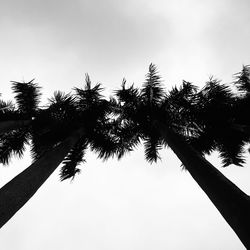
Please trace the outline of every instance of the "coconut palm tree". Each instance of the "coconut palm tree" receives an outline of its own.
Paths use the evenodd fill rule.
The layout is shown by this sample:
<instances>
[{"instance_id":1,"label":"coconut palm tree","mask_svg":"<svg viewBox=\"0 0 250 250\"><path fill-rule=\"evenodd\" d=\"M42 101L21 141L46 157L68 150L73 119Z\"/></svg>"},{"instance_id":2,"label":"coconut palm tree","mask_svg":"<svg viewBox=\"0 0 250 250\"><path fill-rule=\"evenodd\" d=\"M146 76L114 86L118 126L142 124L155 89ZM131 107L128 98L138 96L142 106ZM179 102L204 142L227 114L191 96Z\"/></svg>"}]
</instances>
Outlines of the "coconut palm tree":
<instances>
[{"instance_id":1,"label":"coconut palm tree","mask_svg":"<svg viewBox=\"0 0 250 250\"><path fill-rule=\"evenodd\" d=\"M117 140L111 130L113 126L108 117L112 110L112 106L109 101L105 100L100 93L102 89L99 83L92 88L90 78L86 74L86 83L84 89L75 88L76 95L65 94L61 92L55 92L53 97L49 100L49 104L47 108L36 112L34 121L32 121L32 125L30 133L32 158L34 159L34 163L22 172L0 189L0 228L29 200L58 166L62 163L61 174L61 180L74 177L80 171L77 167L80 163L84 161L83 157L88 146L93 150L97 152L99 157L106 159L115 153ZM11 155L6 153L4 162L7 162ZM6 139L6 144L11 142Z\"/></svg>"},{"instance_id":2,"label":"coconut palm tree","mask_svg":"<svg viewBox=\"0 0 250 250\"><path fill-rule=\"evenodd\" d=\"M155 66L151 64L147 75L146 80L141 89L137 89L133 85L127 88L124 80L121 89L116 91L117 113L119 124L119 135L124 145L124 151L129 151L133 146L138 144L140 141L144 141L146 159L150 162L155 161L160 157L158 150L167 145L171 148L181 161L184 166L213 203L246 247L250 249L250 241L249 237L250 227L250 198L203 157L203 154L208 153L215 149L219 150L221 156L226 166L230 163L242 164L243 161L241 148L244 143L244 137L239 140L234 137L235 141L229 144L226 136L230 130L226 127L228 131L219 137L216 128L216 124L220 124L224 118L220 117L231 102L232 96L228 89L223 86L218 89L219 83L211 79L205 88L198 94L197 88L190 83L184 82L180 89L175 88L168 94L165 93L161 83L160 77ZM218 121L214 122L212 115L213 110L216 106L216 101L219 108L216 118L223 118ZM206 118L211 111L211 120ZM206 116L202 115L206 110ZM215 136L210 135L215 132ZM224 122L224 125L229 124Z\"/></svg>"}]
</instances>

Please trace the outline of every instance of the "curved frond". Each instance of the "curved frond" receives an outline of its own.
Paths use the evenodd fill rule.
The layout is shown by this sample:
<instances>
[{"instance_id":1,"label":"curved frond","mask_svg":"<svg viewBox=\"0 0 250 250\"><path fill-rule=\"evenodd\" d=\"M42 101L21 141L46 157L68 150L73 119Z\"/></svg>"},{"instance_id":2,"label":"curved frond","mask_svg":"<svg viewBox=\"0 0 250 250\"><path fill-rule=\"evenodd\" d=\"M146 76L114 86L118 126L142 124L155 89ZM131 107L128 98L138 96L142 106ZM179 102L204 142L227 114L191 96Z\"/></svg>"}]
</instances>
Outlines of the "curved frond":
<instances>
[{"instance_id":1,"label":"curved frond","mask_svg":"<svg viewBox=\"0 0 250 250\"><path fill-rule=\"evenodd\" d=\"M96 124L96 126L92 129L88 131L87 136L87 137L91 150L97 153L99 158L106 160L110 157L112 157L116 154L118 145L116 136L112 133L113 124L106 121L107 122L101 122Z\"/></svg>"},{"instance_id":2,"label":"curved frond","mask_svg":"<svg viewBox=\"0 0 250 250\"><path fill-rule=\"evenodd\" d=\"M235 74L236 81L235 79L234 83L238 89L238 90L249 93L250 91L250 65L243 65L243 68L241 72Z\"/></svg>"},{"instance_id":3,"label":"curved frond","mask_svg":"<svg viewBox=\"0 0 250 250\"><path fill-rule=\"evenodd\" d=\"M146 76L146 80L144 84L143 85L141 92L142 97L146 103L150 104L159 104L164 96L165 95L164 90L161 83L161 78L158 74L158 73L157 69L155 65L151 63L149 67L149 71Z\"/></svg>"},{"instance_id":4,"label":"curved frond","mask_svg":"<svg viewBox=\"0 0 250 250\"><path fill-rule=\"evenodd\" d=\"M22 157L25 150L25 146L29 144L30 135L27 129L28 128L20 128L22 129L15 130L6 134L2 135L0 138L0 163L4 164L9 164L9 162L12 156L17 156L20 158Z\"/></svg>"},{"instance_id":5,"label":"curved frond","mask_svg":"<svg viewBox=\"0 0 250 250\"><path fill-rule=\"evenodd\" d=\"M21 119L21 114L15 109L15 105L10 101L4 102L6 101L0 100L0 122L3 121L12 120L16 120Z\"/></svg>"},{"instance_id":6,"label":"curved frond","mask_svg":"<svg viewBox=\"0 0 250 250\"><path fill-rule=\"evenodd\" d=\"M182 84L179 88L175 87L171 89L162 103L162 109L164 109L165 114L167 121L166 121L174 130L174 131L187 137L194 137L198 136L199 132L201 129L198 123L196 118L197 104L197 87L191 83L184 80Z\"/></svg>"},{"instance_id":7,"label":"curved frond","mask_svg":"<svg viewBox=\"0 0 250 250\"><path fill-rule=\"evenodd\" d=\"M141 134L140 134L138 126L135 125L135 124L128 121L117 120L117 122L115 124L115 133L118 139L117 151L116 155L117 154L118 159L121 159L126 153L130 152L136 147L137 147L140 142Z\"/></svg>"},{"instance_id":8,"label":"curved frond","mask_svg":"<svg viewBox=\"0 0 250 250\"><path fill-rule=\"evenodd\" d=\"M217 136L218 146L218 150L220 154L221 160L222 158L223 167L229 166L229 165L233 164L237 166L242 166L245 162L244 153L245 151L244 146L246 145L246 141L244 139L244 135L241 133L233 133L229 131L227 132L229 133L221 133L221 134Z\"/></svg>"},{"instance_id":9,"label":"curved frond","mask_svg":"<svg viewBox=\"0 0 250 250\"><path fill-rule=\"evenodd\" d=\"M84 89L76 88L74 88L74 89L76 93L76 98L78 102L79 108L84 109L91 107L91 105L98 103L102 98L103 97L101 93L103 90L103 89L99 83L97 84L93 87L92 86L90 78L88 74L86 74L85 80L85 84Z\"/></svg>"},{"instance_id":10,"label":"curved frond","mask_svg":"<svg viewBox=\"0 0 250 250\"><path fill-rule=\"evenodd\" d=\"M121 89L117 90L115 90L115 94L118 99L118 101L125 104L126 105L136 105L140 99L139 89L134 87L133 83L130 87L126 87L126 81L125 77L122 81Z\"/></svg>"},{"instance_id":11,"label":"curved frond","mask_svg":"<svg viewBox=\"0 0 250 250\"><path fill-rule=\"evenodd\" d=\"M85 162L84 155L88 144L86 139L84 138L80 138L79 140L64 159L62 163L63 165L60 172L60 177L61 181L71 178L74 179L75 175L78 173L80 173L80 169L77 166Z\"/></svg>"},{"instance_id":12,"label":"curved frond","mask_svg":"<svg viewBox=\"0 0 250 250\"><path fill-rule=\"evenodd\" d=\"M12 81L12 87L14 94L15 92L15 97L17 104L19 110L23 113L31 117L34 113L38 107L38 106L40 99L41 94L40 93L40 87L36 84L38 83L34 83L34 79L26 83L25 82L21 83L21 82Z\"/></svg>"},{"instance_id":13,"label":"curved frond","mask_svg":"<svg viewBox=\"0 0 250 250\"><path fill-rule=\"evenodd\" d=\"M145 151L145 156L147 161L151 163L154 162L156 162L159 158L160 160L159 151L162 147L162 142L161 144L160 138L154 137L149 137L151 138L146 138L144 143Z\"/></svg>"}]
</instances>

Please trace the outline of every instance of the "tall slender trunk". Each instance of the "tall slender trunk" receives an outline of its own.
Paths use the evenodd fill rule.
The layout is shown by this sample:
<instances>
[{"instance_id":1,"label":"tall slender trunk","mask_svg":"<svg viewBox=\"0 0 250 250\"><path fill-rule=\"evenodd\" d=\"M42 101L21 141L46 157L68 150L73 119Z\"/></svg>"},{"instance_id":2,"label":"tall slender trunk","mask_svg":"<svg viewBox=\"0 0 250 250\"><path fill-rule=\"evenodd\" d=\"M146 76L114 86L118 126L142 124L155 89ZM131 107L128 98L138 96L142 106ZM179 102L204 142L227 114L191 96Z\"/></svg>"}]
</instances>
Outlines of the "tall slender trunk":
<instances>
[{"instance_id":1,"label":"tall slender trunk","mask_svg":"<svg viewBox=\"0 0 250 250\"><path fill-rule=\"evenodd\" d=\"M0 228L30 199L41 186L60 164L64 158L80 137L84 134L84 130L77 130L69 137L31 165L26 169L14 178L0 189Z\"/></svg>"},{"instance_id":2,"label":"tall slender trunk","mask_svg":"<svg viewBox=\"0 0 250 250\"><path fill-rule=\"evenodd\" d=\"M158 128L162 136L184 165L194 179L206 194L215 206L237 235L246 248L250 250L250 197L242 191L233 183L189 145L178 135L169 129L168 127L161 123L157 123Z\"/></svg>"},{"instance_id":3,"label":"tall slender trunk","mask_svg":"<svg viewBox=\"0 0 250 250\"><path fill-rule=\"evenodd\" d=\"M20 128L20 127L28 125L31 121L29 120L12 120L8 121L1 121L0 124L0 134L2 134L12 131L12 130Z\"/></svg>"}]
</instances>

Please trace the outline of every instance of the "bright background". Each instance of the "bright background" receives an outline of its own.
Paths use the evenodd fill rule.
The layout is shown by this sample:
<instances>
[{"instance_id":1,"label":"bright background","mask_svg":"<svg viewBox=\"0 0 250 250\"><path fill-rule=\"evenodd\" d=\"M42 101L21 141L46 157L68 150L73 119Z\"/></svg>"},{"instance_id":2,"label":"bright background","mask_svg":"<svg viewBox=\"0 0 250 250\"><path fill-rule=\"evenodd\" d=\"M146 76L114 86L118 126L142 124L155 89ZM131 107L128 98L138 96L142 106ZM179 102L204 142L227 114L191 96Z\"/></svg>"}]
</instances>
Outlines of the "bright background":
<instances>
[{"instance_id":1,"label":"bright background","mask_svg":"<svg viewBox=\"0 0 250 250\"><path fill-rule=\"evenodd\" d=\"M84 73L88 72L93 82L101 82L106 87L105 94L109 95L120 86L122 78L126 77L129 83L142 84L150 62L157 64L167 89L179 84L184 79L202 87L211 74L228 83L233 80L232 74L240 71L243 64L250 64L250 14L250 2L246 0L202 0L129 0L125 1L117 0L21 0L0 0L0 77L2 98L6 100L13 98L10 81L28 81L34 78L43 88L43 103L58 89L68 92L74 87L82 87L84 80ZM150 165L144 159L142 147L118 162L115 158L104 163L91 153L87 154L87 163L82 166L82 172L73 182L67 181L60 183L57 170L28 203L0 230L0 245L2 250L66 250L71 249L106 250L197 249L224 249L233 250L244 249L242 244L186 170L181 172L180 163L170 149L161 150L162 160L155 164ZM220 170L244 191L250 193L249 174L249 160L244 169L233 166ZM31 160L28 151L23 160L12 160L10 167L0 167L0 184L3 185L29 165ZM221 165L216 153L209 158L216 167Z\"/></svg>"}]
</instances>

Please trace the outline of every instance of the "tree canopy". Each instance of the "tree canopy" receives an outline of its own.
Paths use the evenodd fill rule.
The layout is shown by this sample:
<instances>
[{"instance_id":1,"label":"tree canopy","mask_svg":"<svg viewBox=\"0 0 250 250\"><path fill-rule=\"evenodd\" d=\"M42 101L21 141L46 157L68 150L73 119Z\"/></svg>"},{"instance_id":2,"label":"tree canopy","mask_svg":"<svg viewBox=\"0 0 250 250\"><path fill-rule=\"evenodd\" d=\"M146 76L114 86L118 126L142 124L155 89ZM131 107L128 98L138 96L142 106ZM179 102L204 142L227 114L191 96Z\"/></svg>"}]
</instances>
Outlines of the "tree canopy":
<instances>
[{"instance_id":1,"label":"tree canopy","mask_svg":"<svg viewBox=\"0 0 250 250\"><path fill-rule=\"evenodd\" d=\"M192 83L185 81L179 86L166 91L162 80L155 65L150 64L146 78L141 88L134 87L134 85L128 86L124 78L120 89L116 90L114 95L108 99L101 95L102 88L101 84L92 85L89 75L86 74L84 88L73 88L74 93L64 93L60 91L55 92L46 105L40 107L41 87L32 80L26 83L13 81L12 88L15 95L15 102L0 101L0 121L30 119L30 124L0 135L0 162L8 165L10 158L14 155L22 157L26 145L30 144L33 159L36 160L64 139L74 130L82 126L88 131L86 136L80 139L64 160L61 175L62 180L73 177L80 172L78 165L85 161L84 157L87 146L96 152L100 158L106 159L111 156L116 156L120 158L127 152L131 151L142 141L145 148L145 157L150 162L156 161L160 156L158 151L167 143L160 136L155 126L156 121L164 122L167 126L180 135L202 155L210 153L215 150L219 151L223 166L234 164L243 167L245 160L246 146L250 140L250 119L248 113L250 102L250 70L249 66L243 66L242 71L234 75L234 81L229 84L222 84L220 80L210 77L203 87L199 88Z\"/></svg>"}]
</instances>

